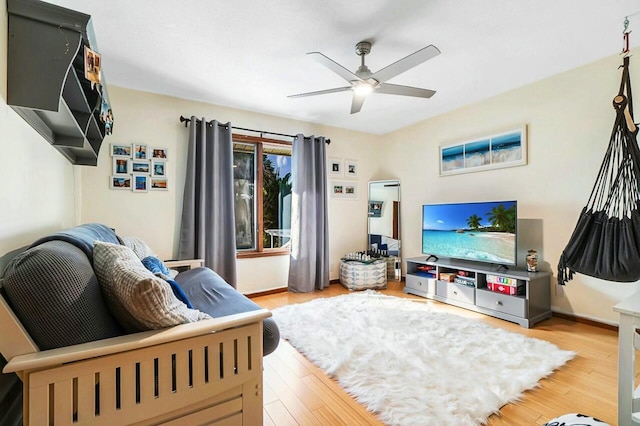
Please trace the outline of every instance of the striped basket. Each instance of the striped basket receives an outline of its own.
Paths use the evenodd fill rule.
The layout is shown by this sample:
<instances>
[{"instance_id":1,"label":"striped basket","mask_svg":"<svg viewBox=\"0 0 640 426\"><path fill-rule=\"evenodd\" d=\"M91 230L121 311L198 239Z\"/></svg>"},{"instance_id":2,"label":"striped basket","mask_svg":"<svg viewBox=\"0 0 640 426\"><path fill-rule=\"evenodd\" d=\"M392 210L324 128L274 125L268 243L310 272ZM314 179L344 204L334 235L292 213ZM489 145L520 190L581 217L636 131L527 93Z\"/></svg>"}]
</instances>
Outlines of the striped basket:
<instances>
[{"instance_id":1,"label":"striped basket","mask_svg":"<svg viewBox=\"0 0 640 426\"><path fill-rule=\"evenodd\" d=\"M382 289L386 288L387 284L387 262L384 260L378 260L371 263L363 263L355 261L346 261L342 260L340 266L340 283L349 290Z\"/></svg>"}]
</instances>

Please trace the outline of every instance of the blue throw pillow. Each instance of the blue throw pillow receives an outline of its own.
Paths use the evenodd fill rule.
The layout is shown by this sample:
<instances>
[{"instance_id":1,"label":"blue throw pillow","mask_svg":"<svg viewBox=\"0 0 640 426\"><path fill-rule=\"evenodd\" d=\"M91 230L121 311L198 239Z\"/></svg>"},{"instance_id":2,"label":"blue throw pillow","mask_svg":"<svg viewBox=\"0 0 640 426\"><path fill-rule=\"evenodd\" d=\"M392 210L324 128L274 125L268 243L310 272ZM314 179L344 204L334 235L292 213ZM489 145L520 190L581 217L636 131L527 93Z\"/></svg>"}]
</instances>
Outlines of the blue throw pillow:
<instances>
[{"instance_id":1,"label":"blue throw pillow","mask_svg":"<svg viewBox=\"0 0 640 426\"><path fill-rule=\"evenodd\" d=\"M149 256L142 259L142 263L145 267L147 269L155 275L160 277L166 281L170 286L175 296L181 301L186 304L188 308L193 309L193 307L188 298L180 286L175 280L171 279L170 271L161 260L153 256Z\"/></svg>"}]
</instances>

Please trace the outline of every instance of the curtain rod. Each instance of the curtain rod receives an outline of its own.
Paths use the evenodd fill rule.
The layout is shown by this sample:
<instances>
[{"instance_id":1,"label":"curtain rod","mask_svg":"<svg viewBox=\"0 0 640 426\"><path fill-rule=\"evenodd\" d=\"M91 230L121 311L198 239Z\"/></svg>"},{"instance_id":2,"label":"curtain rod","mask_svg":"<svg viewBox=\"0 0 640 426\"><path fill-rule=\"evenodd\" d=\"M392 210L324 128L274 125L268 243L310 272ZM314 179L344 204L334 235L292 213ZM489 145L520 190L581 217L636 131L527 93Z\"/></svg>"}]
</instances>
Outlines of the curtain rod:
<instances>
[{"instance_id":1,"label":"curtain rod","mask_svg":"<svg viewBox=\"0 0 640 426\"><path fill-rule=\"evenodd\" d=\"M297 136L285 134L266 131L257 130L251 129L232 126L231 128L236 130L240 130L259 133L262 134L267 134L280 136L285 137L294 138ZM186 128L191 119L185 117L181 115L180 118L180 122L184 122ZM331 143L331 139L325 139L326 143L329 144ZM210 126L214 120L207 122ZM197 122L201 122L201 120L197 118ZM224 124L219 123L220 126Z\"/></svg>"}]
</instances>

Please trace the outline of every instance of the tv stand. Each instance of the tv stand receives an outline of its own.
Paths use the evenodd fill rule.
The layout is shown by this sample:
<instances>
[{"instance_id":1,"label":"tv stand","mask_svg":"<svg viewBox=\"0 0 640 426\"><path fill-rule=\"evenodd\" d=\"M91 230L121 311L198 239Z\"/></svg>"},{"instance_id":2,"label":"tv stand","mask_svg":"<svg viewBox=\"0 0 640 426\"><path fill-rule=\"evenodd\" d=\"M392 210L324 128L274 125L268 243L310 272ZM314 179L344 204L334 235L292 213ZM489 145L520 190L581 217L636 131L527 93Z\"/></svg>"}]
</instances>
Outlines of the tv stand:
<instances>
[{"instance_id":1,"label":"tv stand","mask_svg":"<svg viewBox=\"0 0 640 426\"><path fill-rule=\"evenodd\" d=\"M429 255L426 259L427 262L432 261L437 261L440 259L437 256L433 255Z\"/></svg>"},{"instance_id":2,"label":"tv stand","mask_svg":"<svg viewBox=\"0 0 640 426\"><path fill-rule=\"evenodd\" d=\"M492 265L448 259L427 260L423 257L407 258L405 293L417 295L513 322L528 328L545 319L551 318L552 314L550 307L550 272L541 272L531 273L523 270L509 269L502 265L497 268ZM522 293L511 295L489 290L488 279L496 276L508 280L514 280ZM453 282L445 280L447 275L453 278Z\"/></svg>"}]
</instances>

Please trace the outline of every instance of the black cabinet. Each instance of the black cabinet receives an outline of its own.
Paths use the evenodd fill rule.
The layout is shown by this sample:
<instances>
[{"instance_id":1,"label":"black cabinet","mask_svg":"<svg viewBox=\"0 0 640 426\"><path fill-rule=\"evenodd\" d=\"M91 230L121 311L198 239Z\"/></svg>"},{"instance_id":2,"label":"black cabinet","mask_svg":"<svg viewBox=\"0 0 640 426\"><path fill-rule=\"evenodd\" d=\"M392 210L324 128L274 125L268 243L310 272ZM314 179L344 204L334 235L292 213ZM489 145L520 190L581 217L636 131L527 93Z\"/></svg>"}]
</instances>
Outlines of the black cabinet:
<instances>
[{"instance_id":1,"label":"black cabinet","mask_svg":"<svg viewBox=\"0 0 640 426\"><path fill-rule=\"evenodd\" d=\"M36 0L7 0L9 18L7 103L50 143L75 165L96 165L99 150L106 133L105 124L100 116L102 110L110 109L106 86L103 75L100 84L93 84L84 77L84 46L98 52L89 15ZM107 108L102 108L104 102Z\"/></svg>"}]
</instances>

